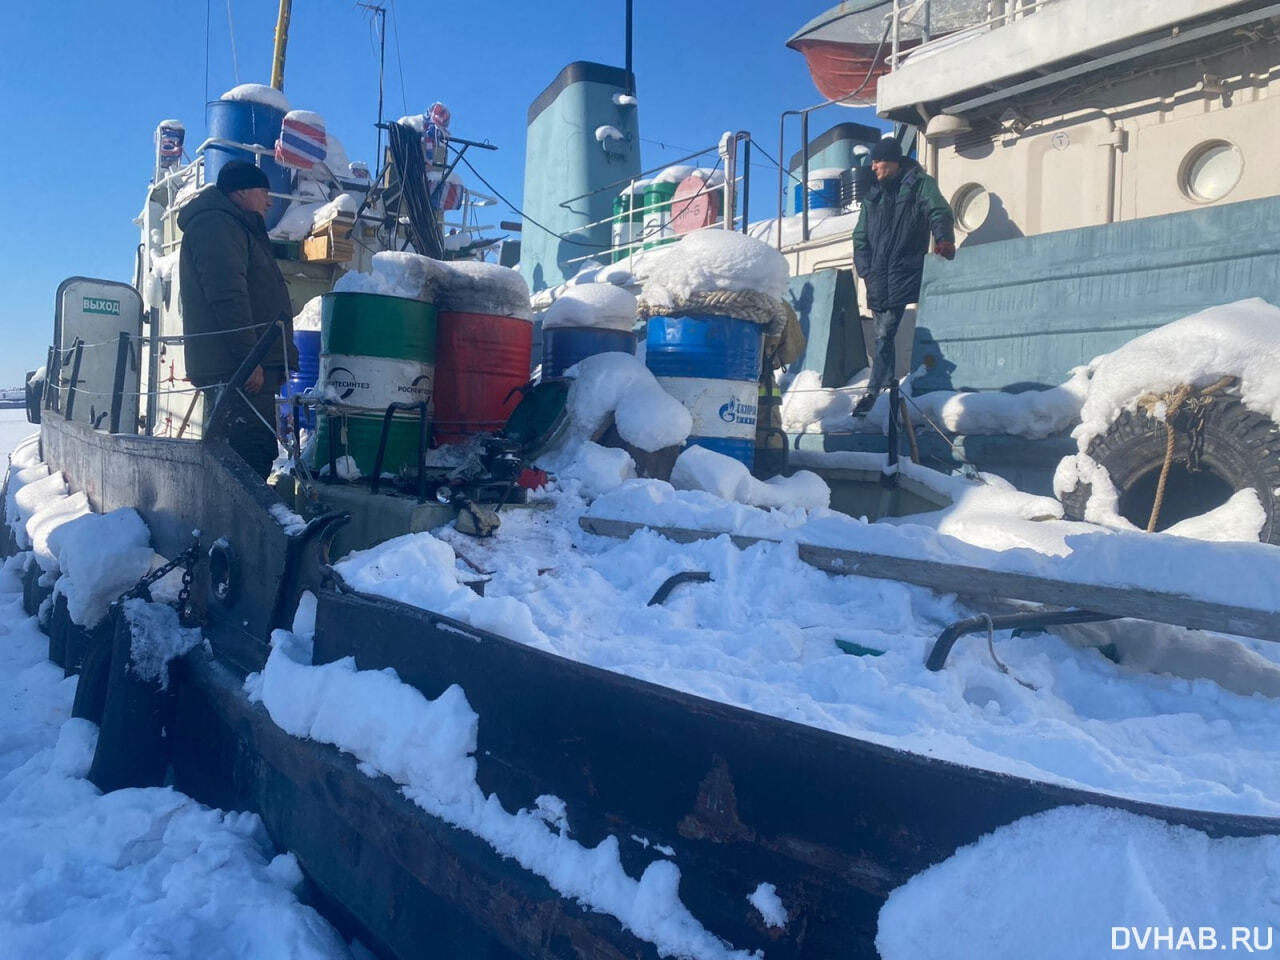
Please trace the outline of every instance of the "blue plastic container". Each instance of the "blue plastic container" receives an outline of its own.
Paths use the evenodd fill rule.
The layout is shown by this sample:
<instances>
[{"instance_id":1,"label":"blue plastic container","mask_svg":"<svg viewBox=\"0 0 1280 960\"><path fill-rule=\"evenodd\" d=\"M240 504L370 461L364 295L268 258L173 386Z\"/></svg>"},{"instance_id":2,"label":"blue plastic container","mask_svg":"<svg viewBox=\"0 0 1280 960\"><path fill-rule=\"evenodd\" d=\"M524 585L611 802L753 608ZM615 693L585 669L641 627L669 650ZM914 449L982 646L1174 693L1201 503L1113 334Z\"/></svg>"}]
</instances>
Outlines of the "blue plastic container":
<instances>
[{"instance_id":1,"label":"blue plastic container","mask_svg":"<svg viewBox=\"0 0 1280 960\"><path fill-rule=\"evenodd\" d=\"M206 104L206 119L209 138L225 140L271 148L280 134L284 112L256 101L216 100ZM210 145L204 150L206 182L215 182L219 171L229 161L235 159L258 164L268 178L271 193L290 193L291 172L277 163L271 155L262 155L260 159L251 151L218 145ZM264 218L268 229L274 227L283 215L290 202L273 196L272 203Z\"/></svg>"},{"instance_id":2,"label":"blue plastic container","mask_svg":"<svg viewBox=\"0 0 1280 960\"><path fill-rule=\"evenodd\" d=\"M621 331L592 328L557 327L542 330L542 364L544 377L562 377L565 371L584 358L605 352L620 352L634 355L636 350L636 336L630 331Z\"/></svg>"},{"instance_id":3,"label":"blue plastic container","mask_svg":"<svg viewBox=\"0 0 1280 960\"><path fill-rule=\"evenodd\" d=\"M840 179L833 179L811 180L808 193L809 210L837 209L841 207L840 199L841 189ZM796 183L793 189L793 200L795 211L800 212L803 208L803 184ZM815 189L814 184L820 185Z\"/></svg>"},{"instance_id":4,"label":"blue plastic container","mask_svg":"<svg viewBox=\"0 0 1280 960\"><path fill-rule=\"evenodd\" d=\"M710 315L674 317L653 317L649 319L646 346L646 365L666 391L681 402L690 412L694 425L688 441L737 459L751 468L754 458L759 381L764 327L740 319Z\"/></svg>"},{"instance_id":5,"label":"blue plastic container","mask_svg":"<svg viewBox=\"0 0 1280 960\"><path fill-rule=\"evenodd\" d=\"M295 331L293 338L299 356L298 369L291 373L288 379L282 386L280 394L285 402L285 414L291 413L291 400L316 384L318 378L321 336L320 331ZM301 425L309 429L314 429L315 423L314 407L300 406Z\"/></svg>"}]
</instances>

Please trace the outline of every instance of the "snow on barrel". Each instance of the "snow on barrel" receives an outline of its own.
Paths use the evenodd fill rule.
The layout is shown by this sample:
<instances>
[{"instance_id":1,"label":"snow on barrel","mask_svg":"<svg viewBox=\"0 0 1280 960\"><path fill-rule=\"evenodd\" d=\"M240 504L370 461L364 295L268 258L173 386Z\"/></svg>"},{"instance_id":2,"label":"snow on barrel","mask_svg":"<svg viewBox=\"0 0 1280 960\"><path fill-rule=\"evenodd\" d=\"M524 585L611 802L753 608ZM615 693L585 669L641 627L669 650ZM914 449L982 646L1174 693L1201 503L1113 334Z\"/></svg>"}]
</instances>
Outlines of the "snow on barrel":
<instances>
[{"instance_id":1,"label":"snow on barrel","mask_svg":"<svg viewBox=\"0 0 1280 960\"><path fill-rule=\"evenodd\" d=\"M434 430L436 444L459 443L474 434L501 430L520 399L518 389L529 380L532 345L532 315L527 284L516 270L496 264L466 261L434 262L437 333Z\"/></svg>"},{"instance_id":2,"label":"snow on barrel","mask_svg":"<svg viewBox=\"0 0 1280 960\"><path fill-rule=\"evenodd\" d=\"M763 336L780 332L792 308L785 299L789 274L784 258L767 244L731 231L707 230L688 235L677 248L663 254L649 271L639 306L640 315L647 318L646 363L664 389L687 408L694 422L689 441L739 460L749 467L753 464Z\"/></svg>"},{"instance_id":3,"label":"snow on barrel","mask_svg":"<svg viewBox=\"0 0 1280 960\"><path fill-rule=\"evenodd\" d=\"M206 126L210 140L204 151L204 180L213 184L223 166L231 160L241 160L259 166L268 179L272 193L286 195L290 193L291 173L288 168L277 163L271 153L258 154L243 147L255 146L273 150L290 105L282 92L261 84L241 84L206 105ZM275 198L264 216L267 229L273 228L280 220L289 204L288 200Z\"/></svg>"},{"instance_id":4,"label":"snow on barrel","mask_svg":"<svg viewBox=\"0 0 1280 960\"><path fill-rule=\"evenodd\" d=\"M636 298L624 289L608 283L588 283L570 287L556 299L543 315L543 377L560 377L571 367L587 357L603 353L618 352L635 355L636 340L633 328L636 317Z\"/></svg>"}]
</instances>

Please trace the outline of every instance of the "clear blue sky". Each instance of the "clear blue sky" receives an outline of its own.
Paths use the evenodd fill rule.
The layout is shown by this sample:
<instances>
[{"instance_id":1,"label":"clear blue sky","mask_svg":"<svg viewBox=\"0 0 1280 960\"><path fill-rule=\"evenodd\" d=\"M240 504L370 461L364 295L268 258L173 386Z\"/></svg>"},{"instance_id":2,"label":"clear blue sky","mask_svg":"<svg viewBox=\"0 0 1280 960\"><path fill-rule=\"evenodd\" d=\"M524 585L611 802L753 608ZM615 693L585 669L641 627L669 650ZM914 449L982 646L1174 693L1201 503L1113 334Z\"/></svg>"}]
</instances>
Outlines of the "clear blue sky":
<instances>
[{"instance_id":1,"label":"clear blue sky","mask_svg":"<svg viewBox=\"0 0 1280 960\"><path fill-rule=\"evenodd\" d=\"M153 164L152 133L158 121L172 116L185 122L189 148L204 140L204 102L236 84L226 0L57 0L9 5L0 37L0 128L7 133L0 168L7 223L0 231L0 387L21 384L24 372L43 363L51 332L55 289L62 279L76 274L129 281L139 234L131 221L140 209ZM381 0L388 9L385 114L419 113L438 98L451 108L454 135L498 144L496 153L468 154L487 179L518 204L522 188L526 113L530 103L568 61L586 60L624 65L624 0ZM729 4L693 4L676 0L635 0L634 54L644 166L648 167L713 144L724 130L749 130L770 155L776 155L779 113L821 101L800 55L783 46L788 36L834 0L742 0ZM284 87L293 107L320 112L354 159L373 160L377 101L377 41L368 16L350 0L294 0ZM269 82L276 1L230 0L240 82ZM813 135L844 119L873 123L872 111L831 108L814 118ZM799 147L798 128L793 119L786 152ZM767 215L761 204L757 186L753 217ZM771 181L776 172L757 166L755 174ZM493 219L516 219L503 209Z\"/></svg>"}]
</instances>

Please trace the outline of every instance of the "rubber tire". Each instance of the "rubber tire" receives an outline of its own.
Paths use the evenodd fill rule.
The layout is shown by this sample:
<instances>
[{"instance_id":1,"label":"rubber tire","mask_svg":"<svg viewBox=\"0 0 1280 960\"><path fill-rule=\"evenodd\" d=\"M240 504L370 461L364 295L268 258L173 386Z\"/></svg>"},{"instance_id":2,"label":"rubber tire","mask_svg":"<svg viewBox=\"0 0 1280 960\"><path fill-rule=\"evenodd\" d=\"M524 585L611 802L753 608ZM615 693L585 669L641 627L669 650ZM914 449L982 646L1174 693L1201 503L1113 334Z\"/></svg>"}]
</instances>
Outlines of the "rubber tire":
<instances>
[{"instance_id":1,"label":"rubber tire","mask_svg":"<svg viewBox=\"0 0 1280 960\"><path fill-rule=\"evenodd\" d=\"M1272 419L1246 409L1237 397L1220 398L1207 406L1204 419L1204 445L1200 466L1228 484L1234 493L1247 488L1254 489L1267 518L1260 534L1260 541L1280 544L1280 503L1275 492L1280 488L1280 430ZM1164 423L1141 411L1124 411L1104 434L1094 439L1088 451L1093 460L1105 467L1122 500L1126 491L1150 473L1161 469L1166 453L1166 432ZM1082 483L1061 499L1068 519L1082 520L1092 487ZM1173 459L1186 465L1188 442L1185 430L1177 431ZM1203 513L1219 504L1207 503Z\"/></svg>"}]
</instances>

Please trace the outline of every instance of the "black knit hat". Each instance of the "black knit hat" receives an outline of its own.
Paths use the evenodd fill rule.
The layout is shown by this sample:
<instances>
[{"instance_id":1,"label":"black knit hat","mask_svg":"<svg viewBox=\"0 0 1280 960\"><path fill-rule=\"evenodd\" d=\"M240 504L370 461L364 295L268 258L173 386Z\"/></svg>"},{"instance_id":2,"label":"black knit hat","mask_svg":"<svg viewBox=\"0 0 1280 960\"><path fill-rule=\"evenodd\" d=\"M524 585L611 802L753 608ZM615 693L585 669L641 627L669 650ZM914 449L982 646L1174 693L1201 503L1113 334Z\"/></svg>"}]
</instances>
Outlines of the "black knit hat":
<instances>
[{"instance_id":1,"label":"black knit hat","mask_svg":"<svg viewBox=\"0 0 1280 960\"><path fill-rule=\"evenodd\" d=\"M886 161L900 163L903 158L901 147L897 140L892 138L882 138L871 148L870 155L872 162ZM218 184L221 185L221 177Z\"/></svg>"},{"instance_id":2,"label":"black knit hat","mask_svg":"<svg viewBox=\"0 0 1280 960\"><path fill-rule=\"evenodd\" d=\"M265 189L269 188L269 182L267 176L257 167L247 162L239 160L230 160L222 167L217 176L216 187L226 195L241 190L259 188Z\"/></svg>"}]
</instances>

